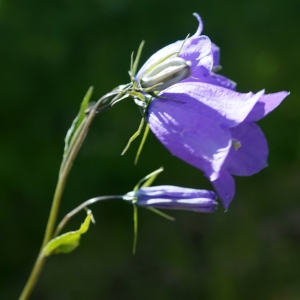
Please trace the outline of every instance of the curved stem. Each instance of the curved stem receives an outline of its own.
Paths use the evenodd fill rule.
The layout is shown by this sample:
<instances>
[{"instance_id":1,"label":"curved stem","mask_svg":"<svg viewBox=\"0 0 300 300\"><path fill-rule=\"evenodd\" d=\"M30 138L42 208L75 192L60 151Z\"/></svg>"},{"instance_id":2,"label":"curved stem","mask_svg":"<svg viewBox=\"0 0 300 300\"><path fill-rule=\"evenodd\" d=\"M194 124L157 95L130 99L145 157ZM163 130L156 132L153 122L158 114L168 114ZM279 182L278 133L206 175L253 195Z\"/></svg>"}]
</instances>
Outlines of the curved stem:
<instances>
[{"instance_id":1,"label":"curved stem","mask_svg":"<svg viewBox=\"0 0 300 300\"><path fill-rule=\"evenodd\" d=\"M100 98L91 110L84 123L84 126L79 128L80 132L78 135L68 156L62 163L56 188L54 195L50 212L43 241L40 251L30 275L28 280L24 288L20 297L20 300L27 300L29 297L38 279L44 264L46 258L41 254L44 247L50 240L52 236L58 213L61 200L70 170L78 152L85 138L91 124L98 112L99 107L110 97L115 96L115 97L112 101L116 100L123 96L126 93L123 91L113 91ZM102 111L112 106L107 106L100 110Z\"/></svg>"},{"instance_id":2,"label":"curved stem","mask_svg":"<svg viewBox=\"0 0 300 300\"><path fill-rule=\"evenodd\" d=\"M87 207L87 206L102 200L110 200L114 199L115 200L119 199L123 199L123 196L121 195L114 195L112 196L108 196L96 197L88 200L84 202L67 214L59 224L56 229L55 234L54 232L54 237L58 236L58 235L61 231L63 228L72 217L80 211Z\"/></svg>"},{"instance_id":3,"label":"curved stem","mask_svg":"<svg viewBox=\"0 0 300 300\"><path fill-rule=\"evenodd\" d=\"M52 236L54 228L56 221L61 199L69 172L80 148L88 132L89 128L97 113L99 106L107 99L107 95L111 96L112 93L108 93L108 94L99 99L95 105L90 112L84 124L83 128L79 127L81 131L76 140L67 158L66 159L62 169L60 171L59 178L52 205L47 225L43 243L42 248L49 242ZM116 94L120 95L120 92L116 92Z\"/></svg>"}]
</instances>

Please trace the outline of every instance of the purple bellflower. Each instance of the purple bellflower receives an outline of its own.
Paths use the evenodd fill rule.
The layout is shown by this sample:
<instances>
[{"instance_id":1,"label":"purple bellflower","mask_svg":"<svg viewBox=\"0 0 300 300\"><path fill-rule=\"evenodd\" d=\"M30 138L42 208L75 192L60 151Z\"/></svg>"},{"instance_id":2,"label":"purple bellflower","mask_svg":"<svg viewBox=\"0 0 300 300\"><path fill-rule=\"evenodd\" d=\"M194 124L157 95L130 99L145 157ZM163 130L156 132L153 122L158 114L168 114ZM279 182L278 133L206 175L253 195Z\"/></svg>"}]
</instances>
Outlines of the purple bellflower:
<instances>
[{"instance_id":1,"label":"purple bellflower","mask_svg":"<svg viewBox=\"0 0 300 300\"><path fill-rule=\"evenodd\" d=\"M208 213L216 211L218 203L215 200L217 196L214 192L205 190L200 190L180 187L168 185L161 185L163 186L143 187L134 192L130 192L123 197L127 200L134 200L137 206L149 208L166 209L185 210Z\"/></svg>"},{"instance_id":2,"label":"purple bellflower","mask_svg":"<svg viewBox=\"0 0 300 300\"><path fill-rule=\"evenodd\" d=\"M289 93L285 91L265 95L263 90L257 93L240 93L235 91L236 84L227 78L215 73L219 68L219 49L207 36L201 35L203 27L199 14L193 14L199 20L199 25L195 34L184 41L178 41L163 48L151 56L138 72L136 79L141 81L154 64L175 53L187 63L190 68L189 77L184 76L174 84L163 90L157 89L157 96L153 97L147 108L146 119L152 131L164 146L174 155L203 171L214 187L226 210L235 195L235 183L232 175L243 176L251 176L267 166L268 146L264 135L259 126L253 123L261 119L278 106ZM156 204L168 206L178 200L170 200L171 202ZM147 196L139 203L147 203Z\"/></svg>"}]
</instances>

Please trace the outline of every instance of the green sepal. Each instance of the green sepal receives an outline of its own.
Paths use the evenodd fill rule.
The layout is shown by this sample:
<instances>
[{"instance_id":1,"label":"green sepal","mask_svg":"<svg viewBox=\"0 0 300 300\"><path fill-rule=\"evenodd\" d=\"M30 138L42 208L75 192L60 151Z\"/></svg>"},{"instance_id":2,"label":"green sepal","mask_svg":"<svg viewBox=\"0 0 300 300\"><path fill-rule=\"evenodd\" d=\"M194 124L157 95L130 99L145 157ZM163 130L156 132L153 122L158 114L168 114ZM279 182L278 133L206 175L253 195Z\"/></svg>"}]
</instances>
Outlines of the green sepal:
<instances>
[{"instance_id":1,"label":"green sepal","mask_svg":"<svg viewBox=\"0 0 300 300\"><path fill-rule=\"evenodd\" d=\"M68 150L72 141L73 138L76 131L80 125L86 117L85 111L87 110L91 96L93 91L93 87L90 87L85 95L81 104L80 109L77 116L76 117L73 121L71 126L68 131L65 138L65 144L63 158L65 158L68 152Z\"/></svg>"},{"instance_id":2,"label":"green sepal","mask_svg":"<svg viewBox=\"0 0 300 300\"><path fill-rule=\"evenodd\" d=\"M129 140L126 146L122 152L121 155L124 155L129 148L131 144L139 135L143 127L144 123L144 118L142 118L139 126L137 132L134 133L134 134Z\"/></svg>"},{"instance_id":3,"label":"green sepal","mask_svg":"<svg viewBox=\"0 0 300 300\"><path fill-rule=\"evenodd\" d=\"M189 38L190 34L189 33L183 42L179 51L177 55L177 58L179 56L180 52L181 52L184 45L188 38Z\"/></svg>"},{"instance_id":4,"label":"green sepal","mask_svg":"<svg viewBox=\"0 0 300 300\"><path fill-rule=\"evenodd\" d=\"M128 94L123 92L121 91L119 95L120 95L124 93L124 95L119 98L116 99L111 101L111 107L115 105L117 103L130 96Z\"/></svg>"},{"instance_id":5,"label":"green sepal","mask_svg":"<svg viewBox=\"0 0 300 300\"><path fill-rule=\"evenodd\" d=\"M145 102L146 102L146 100L145 95L139 92L132 91L128 91L127 94L133 97L137 98L142 101Z\"/></svg>"},{"instance_id":6,"label":"green sepal","mask_svg":"<svg viewBox=\"0 0 300 300\"><path fill-rule=\"evenodd\" d=\"M132 73L133 71L133 62L134 52L132 52L131 55L130 69L129 72L128 71L131 81L135 80L134 79L134 77Z\"/></svg>"},{"instance_id":7,"label":"green sepal","mask_svg":"<svg viewBox=\"0 0 300 300\"><path fill-rule=\"evenodd\" d=\"M160 167L159 169L153 172L144 178L145 182L140 186L142 187L149 187L154 181L160 173L164 170L163 167Z\"/></svg>"},{"instance_id":8,"label":"green sepal","mask_svg":"<svg viewBox=\"0 0 300 300\"><path fill-rule=\"evenodd\" d=\"M145 42L146 41L142 41L140 45L138 50L137 55L133 64L131 64L131 74L133 78L135 77L137 69L141 55ZM133 57L132 58L133 60Z\"/></svg>"},{"instance_id":9,"label":"green sepal","mask_svg":"<svg viewBox=\"0 0 300 300\"><path fill-rule=\"evenodd\" d=\"M152 207L148 207L147 209L163 217L168 220L173 221L175 221L175 218L165 213L164 213L157 209Z\"/></svg>"},{"instance_id":10,"label":"green sepal","mask_svg":"<svg viewBox=\"0 0 300 300\"><path fill-rule=\"evenodd\" d=\"M145 129L144 134L143 136L139 147L135 158L134 165L137 165L138 161L140 155L144 145L149 132L150 127L149 124L147 124Z\"/></svg>"},{"instance_id":11,"label":"green sepal","mask_svg":"<svg viewBox=\"0 0 300 300\"><path fill-rule=\"evenodd\" d=\"M145 187L150 186L155 179L156 179L157 175L163 171L164 170L163 167L160 167L160 168L155 171L154 171L146 176L140 180L134 188L133 191L134 192L139 191L137 190L141 188L139 187Z\"/></svg>"},{"instance_id":12,"label":"green sepal","mask_svg":"<svg viewBox=\"0 0 300 300\"><path fill-rule=\"evenodd\" d=\"M91 210L88 210L88 214L84 221L81 225L79 229L80 230L68 232L57 237L51 240L47 243L43 249L42 254L42 255L47 256L54 254L64 253L68 253L72 251L79 246L80 239L82 234L86 233L89 228L90 223L93 218Z\"/></svg>"}]
</instances>

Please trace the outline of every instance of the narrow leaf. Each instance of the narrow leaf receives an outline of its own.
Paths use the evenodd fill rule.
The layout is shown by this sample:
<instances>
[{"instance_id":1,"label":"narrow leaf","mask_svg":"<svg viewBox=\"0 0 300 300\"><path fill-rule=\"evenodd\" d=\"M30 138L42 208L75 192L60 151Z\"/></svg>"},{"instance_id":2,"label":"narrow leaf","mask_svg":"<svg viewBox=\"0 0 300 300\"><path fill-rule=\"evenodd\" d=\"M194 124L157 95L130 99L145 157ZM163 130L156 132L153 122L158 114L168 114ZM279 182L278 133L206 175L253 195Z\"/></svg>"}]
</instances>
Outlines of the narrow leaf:
<instances>
[{"instance_id":1,"label":"narrow leaf","mask_svg":"<svg viewBox=\"0 0 300 300\"><path fill-rule=\"evenodd\" d=\"M82 122L85 118L86 117L85 112L88 107L91 96L93 91L93 87L90 87L85 95L81 104L80 109L77 116L76 117L73 121L71 126L68 131L65 138L65 144L63 157L65 158L66 154L67 154L68 150L73 138L76 131Z\"/></svg>"}]
</instances>

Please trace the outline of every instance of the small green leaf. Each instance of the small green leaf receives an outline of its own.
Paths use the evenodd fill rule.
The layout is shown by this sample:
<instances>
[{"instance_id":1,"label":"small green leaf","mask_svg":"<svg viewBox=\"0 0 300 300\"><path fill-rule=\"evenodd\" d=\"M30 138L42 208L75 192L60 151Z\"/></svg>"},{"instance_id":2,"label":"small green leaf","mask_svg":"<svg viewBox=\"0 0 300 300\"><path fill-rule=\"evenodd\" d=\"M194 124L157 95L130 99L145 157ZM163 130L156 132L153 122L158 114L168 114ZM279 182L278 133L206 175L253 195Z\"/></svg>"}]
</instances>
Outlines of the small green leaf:
<instances>
[{"instance_id":1,"label":"small green leaf","mask_svg":"<svg viewBox=\"0 0 300 300\"><path fill-rule=\"evenodd\" d=\"M88 107L91 96L93 91L93 87L90 87L87 92L81 104L79 112L75 119L73 120L72 124L67 133L65 139L64 155L62 156L65 158L75 133L78 128L82 122L86 117L85 112Z\"/></svg>"},{"instance_id":2,"label":"small green leaf","mask_svg":"<svg viewBox=\"0 0 300 300\"><path fill-rule=\"evenodd\" d=\"M85 219L84 223L82 223L79 230L75 231L68 232L57 237L49 241L44 248L42 252L43 256L49 256L53 254L66 253L68 253L74 250L79 244L82 233L83 235L88 230L90 223L93 218L91 210L89 210L88 213L87 217Z\"/></svg>"}]
</instances>

